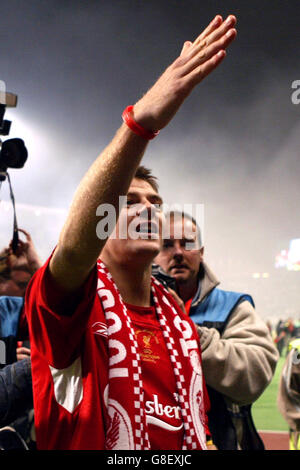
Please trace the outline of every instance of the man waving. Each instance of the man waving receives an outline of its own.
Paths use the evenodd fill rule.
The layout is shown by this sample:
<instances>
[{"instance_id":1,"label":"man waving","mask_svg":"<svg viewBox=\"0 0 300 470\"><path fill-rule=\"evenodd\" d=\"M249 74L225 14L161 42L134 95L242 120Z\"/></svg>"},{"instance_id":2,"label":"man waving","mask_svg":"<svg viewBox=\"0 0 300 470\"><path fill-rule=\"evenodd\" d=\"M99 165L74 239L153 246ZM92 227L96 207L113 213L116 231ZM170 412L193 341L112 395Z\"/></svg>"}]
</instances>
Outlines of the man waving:
<instances>
[{"instance_id":1,"label":"man waving","mask_svg":"<svg viewBox=\"0 0 300 470\"><path fill-rule=\"evenodd\" d=\"M49 260L35 275L27 291L26 308L30 328L37 445L39 449L205 449L208 430L206 425L207 395L203 379L198 336L192 321L185 317L166 290L151 278L151 265L161 246L162 214L154 209L161 201L154 179L139 165L148 143L168 124L191 91L224 60L226 48L236 36L235 17L230 15L224 22L221 16L216 17L194 42L186 42L179 57L169 66L153 86L133 107L129 106L123 113L124 122L110 143L91 167L80 183L55 250ZM117 224L110 238L101 237L96 229L103 207L113 207L117 212L121 195L127 195L127 202L120 212ZM134 237L128 228L139 217ZM132 205L138 208L132 215Z\"/></svg>"}]
</instances>

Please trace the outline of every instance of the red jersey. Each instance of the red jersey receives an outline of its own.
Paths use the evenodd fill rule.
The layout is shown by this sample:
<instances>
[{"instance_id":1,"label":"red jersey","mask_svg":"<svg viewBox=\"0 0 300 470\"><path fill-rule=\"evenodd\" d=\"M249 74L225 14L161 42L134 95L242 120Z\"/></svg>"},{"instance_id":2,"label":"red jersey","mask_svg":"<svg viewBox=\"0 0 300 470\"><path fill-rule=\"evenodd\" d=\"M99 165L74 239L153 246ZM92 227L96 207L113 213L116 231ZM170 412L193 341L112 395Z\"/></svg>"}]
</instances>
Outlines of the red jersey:
<instances>
[{"instance_id":1,"label":"red jersey","mask_svg":"<svg viewBox=\"0 0 300 470\"><path fill-rule=\"evenodd\" d=\"M135 331L142 363L142 371L145 399L146 420L148 425L149 438L151 443L151 449L155 450L162 449L181 449L183 440L183 425L180 408L177 397L175 378L172 369L170 359L159 323L156 317L155 307L139 307L126 304L127 309L130 315Z\"/></svg>"},{"instance_id":2,"label":"red jersey","mask_svg":"<svg viewBox=\"0 0 300 470\"><path fill-rule=\"evenodd\" d=\"M107 329L105 323L99 321L103 316L103 309L96 289L97 283L97 271L95 267L77 296L62 305L57 305L57 289L48 271L48 261L33 277L27 289L25 305L29 325L31 348L34 402L37 445L38 449L56 449L99 450L105 448L105 389L108 382L108 360ZM145 396L145 404L150 442L153 449L182 449L183 428L175 393L175 381L168 353L156 317L154 308L143 308L128 305L138 341L142 363L142 374ZM72 314L68 314L68 308Z\"/></svg>"}]
</instances>

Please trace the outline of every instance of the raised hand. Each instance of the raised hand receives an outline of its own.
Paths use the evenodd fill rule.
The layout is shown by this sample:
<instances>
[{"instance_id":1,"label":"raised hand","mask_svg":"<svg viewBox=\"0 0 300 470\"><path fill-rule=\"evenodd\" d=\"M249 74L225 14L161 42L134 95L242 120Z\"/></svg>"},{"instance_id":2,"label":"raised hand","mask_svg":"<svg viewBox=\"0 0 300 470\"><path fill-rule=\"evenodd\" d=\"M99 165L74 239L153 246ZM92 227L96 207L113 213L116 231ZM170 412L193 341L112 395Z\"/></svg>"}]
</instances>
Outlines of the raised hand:
<instances>
[{"instance_id":1,"label":"raised hand","mask_svg":"<svg viewBox=\"0 0 300 470\"><path fill-rule=\"evenodd\" d=\"M231 15L224 21L219 14L214 19L200 35L196 38L194 42L186 41L180 55L165 71L153 86L136 104L134 108L134 119L142 126L152 131L160 130L167 125L183 102L197 84L198 84L221 63L226 54L225 50L235 38L237 33L235 28L236 20L235 16Z\"/></svg>"},{"instance_id":2,"label":"raised hand","mask_svg":"<svg viewBox=\"0 0 300 470\"><path fill-rule=\"evenodd\" d=\"M132 180L148 144L148 140L132 131L127 124L123 123L112 140L92 165L82 180L77 190L72 203L69 214L60 236L59 242L49 265L51 274L55 280L68 294L81 286L95 265L101 252L103 257L103 251L106 241L98 238L95 229L99 221L97 215L97 208L102 204L110 204L119 210L119 196L127 193ZM196 39L193 43L186 41L178 58L169 66L152 87L134 106L132 118L145 129L151 131L156 131L164 128L173 117L185 99L196 85L212 71L222 60L226 54L225 50L236 36L235 24L237 19L231 15L224 21L219 14Z\"/></svg>"}]
</instances>

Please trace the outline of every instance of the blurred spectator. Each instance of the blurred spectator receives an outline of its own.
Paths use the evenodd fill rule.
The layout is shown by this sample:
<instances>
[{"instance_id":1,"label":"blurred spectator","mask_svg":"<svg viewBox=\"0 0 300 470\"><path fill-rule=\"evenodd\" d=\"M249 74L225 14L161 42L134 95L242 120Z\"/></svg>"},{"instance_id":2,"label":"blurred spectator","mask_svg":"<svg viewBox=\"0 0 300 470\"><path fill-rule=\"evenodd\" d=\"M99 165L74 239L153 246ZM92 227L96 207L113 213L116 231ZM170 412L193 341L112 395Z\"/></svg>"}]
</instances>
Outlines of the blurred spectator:
<instances>
[{"instance_id":1,"label":"blurred spectator","mask_svg":"<svg viewBox=\"0 0 300 470\"><path fill-rule=\"evenodd\" d=\"M31 362L29 357L9 365L0 370L0 450L4 450L29 449L22 436L29 436L32 428L32 420L23 415L32 409L33 405L31 369ZM6 426L11 423L17 419L18 426ZM19 417L24 416L21 423ZM23 428L20 434L20 424Z\"/></svg>"},{"instance_id":2,"label":"blurred spectator","mask_svg":"<svg viewBox=\"0 0 300 470\"><path fill-rule=\"evenodd\" d=\"M297 339L298 338L300 337L300 319L296 320L295 319L294 325L295 329L294 331L294 335Z\"/></svg>"},{"instance_id":3,"label":"blurred spectator","mask_svg":"<svg viewBox=\"0 0 300 470\"><path fill-rule=\"evenodd\" d=\"M25 411L29 410L33 407L32 395L31 363L28 357L22 360L6 366L0 370L0 426L6 426L19 417Z\"/></svg>"},{"instance_id":4,"label":"blurred spectator","mask_svg":"<svg viewBox=\"0 0 300 470\"><path fill-rule=\"evenodd\" d=\"M17 230L25 236L25 241L19 240L16 252L13 254L12 241L7 249L6 247L0 254L0 315L1 325L0 336L6 343L7 353L6 364L12 363L15 360L20 360L30 355L30 350L22 342L16 343L17 339L20 340L28 339L28 334L27 321L23 312L24 297L26 288L32 276L42 263L37 253L31 237L29 233L23 229ZM14 357L13 346L15 343L16 357Z\"/></svg>"},{"instance_id":5,"label":"blurred spectator","mask_svg":"<svg viewBox=\"0 0 300 470\"><path fill-rule=\"evenodd\" d=\"M284 328L284 322L280 319L277 324L276 327L276 335L275 342L280 356L281 356L284 345L284 339L285 335Z\"/></svg>"},{"instance_id":6,"label":"blurred spectator","mask_svg":"<svg viewBox=\"0 0 300 470\"><path fill-rule=\"evenodd\" d=\"M23 229L19 229L20 232L24 234L26 238L25 242L20 239L17 248L16 253L13 253L11 245L0 252L0 295L24 297L26 288L32 276L39 267L41 267L42 263L37 253L30 235L28 232Z\"/></svg>"},{"instance_id":7,"label":"blurred spectator","mask_svg":"<svg viewBox=\"0 0 300 470\"><path fill-rule=\"evenodd\" d=\"M277 403L280 411L283 417L289 426L290 434L290 450L300 450L300 338L291 341L288 347L288 354L283 367L280 380Z\"/></svg>"},{"instance_id":8,"label":"blurred spectator","mask_svg":"<svg viewBox=\"0 0 300 470\"><path fill-rule=\"evenodd\" d=\"M200 229L194 219L188 214L172 212L168 215L170 219L170 233L165 239L161 250L155 261L175 282L177 293L173 292L174 298L196 324L202 351L203 370L210 398L209 427L215 444L219 450L263 450L263 444L253 422L250 405L260 396L272 379L278 357L277 352L266 325L255 310L252 298L246 294L219 289L219 282L204 260L204 247L202 243Z\"/></svg>"},{"instance_id":9,"label":"blurred spectator","mask_svg":"<svg viewBox=\"0 0 300 470\"><path fill-rule=\"evenodd\" d=\"M10 364L16 360L24 359L26 356L30 356L30 349L20 342L17 345L17 340L22 341L28 339L28 334L27 321L23 309L25 290L32 276L35 272L42 264L29 233L23 229L19 229L19 232L25 235L26 241L19 240L16 252L13 254L12 241L7 249L6 247L0 255L0 337L6 344L6 364Z\"/></svg>"},{"instance_id":10,"label":"blurred spectator","mask_svg":"<svg viewBox=\"0 0 300 470\"><path fill-rule=\"evenodd\" d=\"M279 320L279 321L276 328L276 333L277 335L275 339L275 342L277 346L278 351L281 357L283 355L284 351L288 346L291 339L297 337L297 330L295 327L293 318L289 318L285 321Z\"/></svg>"},{"instance_id":11,"label":"blurred spectator","mask_svg":"<svg viewBox=\"0 0 300 470\"><path fill-rule=\"evenodd\" d=\"M0 361L0 366L6 364L11 364L16 361L23 358L24 355L30 356L30 349L22 342L28 340L28 326L23 307L24 305L24 301L23 297L1 296L0 299L0 339L5 345L5 357L3 361ZM18 341L23 343L18 344Z\"/></svg>"},{"instance_id":12,"label":"blurred spectator","mask_svg":"<svg viewBox=\"0 0 300 470\"><path fill-rule=\"evenodd\" d=\"M5 429L1 436L5 436L5 440L10 439L9 435L17 430L23 439L27 440L31 423L28 413L28 399L32 401L31 371L30 356L30 350L27 320L25 316L24 305L24 297L27 285L35 272L42 264L29 233L22 229L18 231L25 235L26 241L19 240L16 252L12 251L12 243L0 253L0 341L5 344L5 357L0 367L6 365L0 372L0 426L11 424L12 428ZM8 419L17 419L13 424ZM15 436L11 439L14 443ZM6 409L7 413L2 412Z\"/></svg>"}]
</instances>

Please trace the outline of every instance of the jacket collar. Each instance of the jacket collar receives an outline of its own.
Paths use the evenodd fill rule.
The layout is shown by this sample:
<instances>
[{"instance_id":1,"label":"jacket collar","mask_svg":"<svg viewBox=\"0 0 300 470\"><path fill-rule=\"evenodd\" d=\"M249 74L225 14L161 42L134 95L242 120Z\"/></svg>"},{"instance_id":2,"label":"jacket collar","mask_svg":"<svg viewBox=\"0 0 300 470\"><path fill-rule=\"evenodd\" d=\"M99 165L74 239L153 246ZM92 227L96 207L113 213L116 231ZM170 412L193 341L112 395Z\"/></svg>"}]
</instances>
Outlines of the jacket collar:
<instances>
[{"instance_id":1,"label":"jacket collar","mask_svg":"<svg viewBox=\"0 0 300 470\"><path fill-rule=\"evenodd\" d=\"M199 280L197 291L194 297L192 302L192 306L195 306L199 304L216 286L220 284L220 282L212 271L205 262L203 262L204 272L205 272L203 280Z\"/></svg>"}]
</instances>

